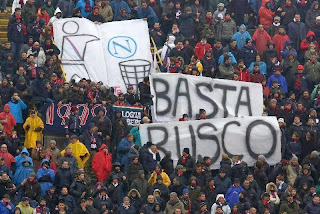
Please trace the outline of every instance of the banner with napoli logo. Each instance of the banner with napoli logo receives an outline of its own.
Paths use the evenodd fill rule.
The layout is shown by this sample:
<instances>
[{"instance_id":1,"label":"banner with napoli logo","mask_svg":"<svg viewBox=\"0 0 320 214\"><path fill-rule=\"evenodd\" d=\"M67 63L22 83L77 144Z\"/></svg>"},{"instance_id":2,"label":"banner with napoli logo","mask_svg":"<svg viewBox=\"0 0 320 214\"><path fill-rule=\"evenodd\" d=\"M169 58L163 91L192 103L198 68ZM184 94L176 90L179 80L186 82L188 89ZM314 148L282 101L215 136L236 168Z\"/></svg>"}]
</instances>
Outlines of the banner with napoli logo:
<instances>
[{"instance_id":1,"label":"banner with napoli logo","mask_svg":"<svg viewBox=\"0 0 320 214\"><path fill-rule=\"evenodd\" d=\"M98 115L98 110L102 108L105 110L105 114L109 117L112 122L114 118L114 111L120 111L122 115L122 118L126 119L127 123L129 127L133 127L140 123L143 117L143 108L137 107L118 106L114 106L98 104L93 105L83 104L77 104L71 103L63 104L59 106L57 103L53 103L47 110L46 114L45 127L45 134L54 135L64 135L65 131L64 126L65 128L65 122L66 118L70 115L72 106L77 106L79 110L80 124L83 132L87 128L91 121L94 116Z\"/></svg>"},{"instance_id":2,"label":"banner with napoli logo","mask_svg":"<svg viewBox=\"0 0 320 214\"><path fill-rule=\"evenodd\" d=\"M54 30L54 42L61 51L61 62L66 75L67 80L74 79L78 80L82 78L88 78L94 81L101 81L105 84L116 89L116 93L125 92L128 85L132 85L137 89L138 83L142 81L144 77L148 76L152 68L152 58L150 50L149 34L147 22L141 19L106 23L100 25L96 24L85 18L68 18L55 21L53 24Z\"/></svg>"}]
</instances>

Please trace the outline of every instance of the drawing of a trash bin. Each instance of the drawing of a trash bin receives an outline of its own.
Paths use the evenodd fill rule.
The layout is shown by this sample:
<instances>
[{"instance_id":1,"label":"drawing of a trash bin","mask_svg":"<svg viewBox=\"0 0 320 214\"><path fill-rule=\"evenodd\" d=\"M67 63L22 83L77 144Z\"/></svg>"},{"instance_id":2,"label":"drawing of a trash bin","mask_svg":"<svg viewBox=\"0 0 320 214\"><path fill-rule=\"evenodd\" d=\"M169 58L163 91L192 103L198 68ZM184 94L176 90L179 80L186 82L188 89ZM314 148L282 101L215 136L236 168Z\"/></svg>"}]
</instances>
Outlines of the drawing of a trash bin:
<instances>
[{"instance_id":1,"label":"drawing of a trash bin","mask_svg":"<svg viewBox=\"0 0 320 214\"><path fill-rule=\"evenodd\" d=\"M123 80L125 84L126 88L128 88L128 85L133 85L136 90L138 89L138 83L143 81L143 78L149 75L150 73L151 66L151 62L141 59L135 59L133 60L129 60L121 62L119 64L120 69Z\"/></svg>"}]
</instances>

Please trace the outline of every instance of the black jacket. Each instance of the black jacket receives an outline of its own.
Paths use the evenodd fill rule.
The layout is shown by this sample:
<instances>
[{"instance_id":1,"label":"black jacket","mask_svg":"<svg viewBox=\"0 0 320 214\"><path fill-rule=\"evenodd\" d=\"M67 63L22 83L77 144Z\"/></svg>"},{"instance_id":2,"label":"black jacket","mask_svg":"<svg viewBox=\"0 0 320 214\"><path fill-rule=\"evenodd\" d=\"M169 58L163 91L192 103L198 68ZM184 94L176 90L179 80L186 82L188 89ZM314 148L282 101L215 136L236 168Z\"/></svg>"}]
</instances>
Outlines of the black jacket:
<instances>
[{"instance_id":1,"label":"black jacket","mask_svg":"<svg viewBox=\"0 0 320 214\"><path fill-rule=\"evenodd\" d=\"M66 169L62 168L60 168L59 172L58 170L55 176L55 185L58 191L59 190L64 186L69 187L70 187L71 183L72 185L73 177L70 168Z\"/></svg>"}]
</instances>

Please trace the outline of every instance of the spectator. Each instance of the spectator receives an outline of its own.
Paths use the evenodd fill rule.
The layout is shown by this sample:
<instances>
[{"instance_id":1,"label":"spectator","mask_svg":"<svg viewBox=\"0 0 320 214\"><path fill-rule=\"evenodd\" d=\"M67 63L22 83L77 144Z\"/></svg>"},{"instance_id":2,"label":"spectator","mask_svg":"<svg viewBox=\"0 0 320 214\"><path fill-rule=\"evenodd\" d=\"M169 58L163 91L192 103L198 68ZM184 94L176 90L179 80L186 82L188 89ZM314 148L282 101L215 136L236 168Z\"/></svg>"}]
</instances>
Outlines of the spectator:
<instances>
[{"instance_id":1,"label":"spectator","mask_svg":"<svg viewBox=\"0 0 320 214\"><path fill-rule=\"evenodd\" d=\"M95 172L97 177L97 181L104 181L108 176L112 169L112 154L109 154L108 147L104 144L102 144L98 151L95 155L92 162L92 168L94 172Z\"/></svg>"},{"instance_id":2,"label":"spectator","mask_svg":"<svg viewBox=\"0 0 320 214\"><path fill-rule=\"evenodd\" d=\"M78 166L79 168L83 168L85 164L88 160L90 156L90 155L86 147L80 142L79 141L77 136L75 135L73 135L69 138L71 139L71 143L67 146L70 147L72 153L75 157L77 160ZM66 150L63 150L61 153L62 157L65 154Z\"/></svg>"},{"instance_id":3,"label":"spectator","mask_svg":"<svg viewBox=\"0 0 320 214\"><path fill-rule=\"evenodd\" d=\"M42 140L43 137L42 132L43 128L44 130L44 125L41 119L37 115L36 111L31 111L30 115L26 120L23 126L24 130L25 130L26 134L25 144L24 144L26 148L30 149L35 148L37 139L38 140Z\"/></svg>"}]
</instances>

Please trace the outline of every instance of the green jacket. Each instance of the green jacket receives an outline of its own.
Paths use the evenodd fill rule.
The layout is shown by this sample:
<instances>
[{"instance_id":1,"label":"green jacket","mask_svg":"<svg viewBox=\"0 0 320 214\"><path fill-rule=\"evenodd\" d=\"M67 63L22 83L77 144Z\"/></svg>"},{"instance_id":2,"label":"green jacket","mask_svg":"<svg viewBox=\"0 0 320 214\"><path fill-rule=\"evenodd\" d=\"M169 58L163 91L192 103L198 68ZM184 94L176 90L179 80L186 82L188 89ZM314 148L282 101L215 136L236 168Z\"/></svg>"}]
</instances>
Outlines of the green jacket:
<instances>
[{"instance_id":1,"label":"green jacket","mask_svg":"<svg viewBox=\"0 0 320 214\"><path fill-rule=\"evenodd\" d=\"M283 214L300 214L299 210L300 211L299 205L297 203L293 202L294 203L293 207L289 207L289 205L287 201L283 201L285 202L282 202L280 208L280 212L278 213Z\"/></svg>"},{"instance_id":2,"label":"green jacket","mask_svg":"<svg viewBox=\"0 0 320 214\"><path fill-rule=\"evenodd\" d=\"M200 21L200 24L201 36L205 36L208 39L214 39L215 37L215 22L213 19L213 24L207 23L209 22L205 19L204 19Z\"/></svg>"}]
</instances>

